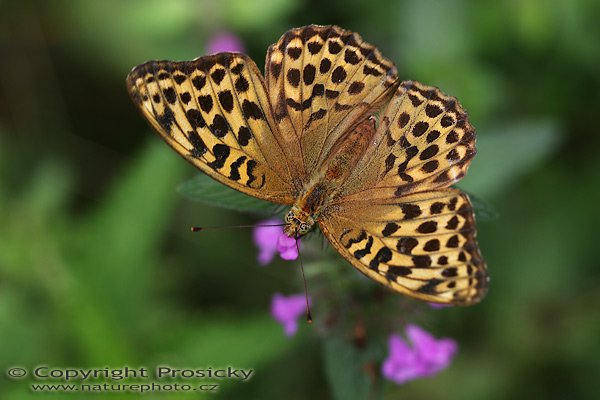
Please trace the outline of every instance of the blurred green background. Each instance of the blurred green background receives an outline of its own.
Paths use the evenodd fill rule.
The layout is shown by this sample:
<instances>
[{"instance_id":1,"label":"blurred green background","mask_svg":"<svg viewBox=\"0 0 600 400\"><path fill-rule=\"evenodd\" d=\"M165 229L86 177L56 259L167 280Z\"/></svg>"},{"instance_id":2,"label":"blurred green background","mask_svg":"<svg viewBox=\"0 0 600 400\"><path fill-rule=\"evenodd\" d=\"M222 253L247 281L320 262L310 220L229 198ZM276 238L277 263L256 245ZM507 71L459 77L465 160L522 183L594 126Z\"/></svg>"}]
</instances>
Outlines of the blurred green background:
<instances>
[{"instance_id":1,"label":"blurred green background","mask_svg":"<svg viewBox=\"0 0 600 400\"><path fill-rule=\"evenodd\" d=\"M7 367L45 364L58 367L154 366L162 363L179 367L232 366L256 369L250 383L225 382L215 398L331 399L320 341L313 327L301 326L299 334L289 340L268 313L272 293L296 293L302 290L295 263L277 262L263 269L257 266L250 232L244 230L191 235L188 226L254 223L255 217L203 205L183 198L175 188L198 173L152 133L127 96L123 79L132 67L148 59L191 59L204 54L207 39L224 30L237 34L261 69L267 47L289 28L309 24L335 24L358 32L397 64L401 78L423 81L459 98L478 131L478 155L460 186L489 204L499 217L479 219L479 240L492 277L488 298L474 308L422 309L419 323L437 335L456 338L461 349L452 366L438 376L401 385L385 384L384 398L465 399L595 398L600 392L600 252L597 247L600 195L600 134L597 121L600 109L600 2L593 0L434 1L430 0L310 1L290 0L168 1L0 1L0 370L1 399L40 398L27 388L31 380L11 381L3 374ZM147 398L181 398L181 393L147 394ZM95 398L121 397L115 394L98 394ZM411 320L398 309L398 318ZM359 275L348 266L346 273Z\"/></svg>"}]
</instances>

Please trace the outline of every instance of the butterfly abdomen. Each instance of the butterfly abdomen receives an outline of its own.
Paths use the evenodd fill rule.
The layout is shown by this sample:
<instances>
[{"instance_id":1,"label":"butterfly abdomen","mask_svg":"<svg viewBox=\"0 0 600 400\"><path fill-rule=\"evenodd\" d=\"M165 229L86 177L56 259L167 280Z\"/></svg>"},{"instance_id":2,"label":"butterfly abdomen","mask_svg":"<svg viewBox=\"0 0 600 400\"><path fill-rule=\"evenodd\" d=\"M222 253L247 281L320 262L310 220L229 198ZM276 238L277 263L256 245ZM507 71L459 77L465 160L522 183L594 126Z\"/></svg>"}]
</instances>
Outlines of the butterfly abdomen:
<instances>
[{"instance_id":1,"label":"butterfly abdomen","mask_svg":"<svg viewBox=\"0 0 600 400\"><path fill-rule=\"evenodd\" d=\"M334 144L323 165L327 179L342 181L349 175L350 169L354 167L362 157L367 149L376 132L375 120L372 116L357 125L353 130L339 138L337 142Z\"/></svg>"}]
</instances>

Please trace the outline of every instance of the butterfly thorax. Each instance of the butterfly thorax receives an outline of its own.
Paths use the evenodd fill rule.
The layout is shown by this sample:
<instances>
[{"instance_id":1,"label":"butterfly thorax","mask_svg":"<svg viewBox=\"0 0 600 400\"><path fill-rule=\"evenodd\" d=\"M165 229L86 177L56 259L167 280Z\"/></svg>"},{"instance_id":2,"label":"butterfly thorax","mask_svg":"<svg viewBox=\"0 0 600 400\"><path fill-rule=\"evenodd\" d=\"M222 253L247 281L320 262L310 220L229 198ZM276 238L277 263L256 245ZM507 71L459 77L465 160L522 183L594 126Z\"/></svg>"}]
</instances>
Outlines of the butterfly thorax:
<instances>
[{"instance_id":1,"label":"butterfly thorax","mask_svg":"<svg viewBox=\"0 0 600 400\"><path fill-rule=\"evenodd\" d=\"M286 225L283 230L289 237L299 237L311 230L314 224L335 200L337 194L343 186L346 180L358 162L364 155L376 132L375 118L371 116L357 125L345 135L341 136L331 147L319 169L313 176L303 190L294 205L285 217Z\"/></svg>"}]
</instances>

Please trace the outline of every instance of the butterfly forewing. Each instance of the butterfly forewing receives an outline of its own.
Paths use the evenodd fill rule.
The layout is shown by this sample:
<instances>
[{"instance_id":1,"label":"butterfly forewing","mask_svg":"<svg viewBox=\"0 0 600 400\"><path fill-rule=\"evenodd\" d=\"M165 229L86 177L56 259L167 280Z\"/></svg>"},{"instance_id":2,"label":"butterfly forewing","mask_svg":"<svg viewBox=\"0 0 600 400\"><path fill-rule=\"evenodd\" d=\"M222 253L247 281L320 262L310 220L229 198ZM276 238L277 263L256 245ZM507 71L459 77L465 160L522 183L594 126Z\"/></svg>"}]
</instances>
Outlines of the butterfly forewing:
<instances>
[{"instance_id":1,"label":"butterfly forewing","mask_svg":"<svg viewBox=\"0 0 600 400\"><path fill-rule=\"evenodd\" d=\"M468 121L466 114L456 99L445 95L437 88L410 81L403 81L385 111L376 135L377 146L373 147L372 152L357 168L345 189L346 195L357 188L352 183L352 179L363 182L369 180L370 191L358 195L361 199L366 195L373 198L390 198L421 191L447 187L461 179L465 174L471 161L475 155L475 131Z\"/></svg>"},{"instance_id":2,"label":"butterfly forewing","mask_svg":"<svg viewBox=\"0 0 600 400\"><path fill-rule=\"evenodd\" d=\"M401 198L384 202L360 201L349 202L339 206L335 212L321 220L321 228L336 249L362 273L395 290L419 299L434 302L464 305L479 301L486 292L488 280L486 266L478 249L472 207L467 195L456 189L444 189L408 195Z\"/></svg>"},{"instance_id":3,"label":"butterfly forewing","mask_svg":"<svg viewBox=\"0 0 600 400\"><path fill-rule=\"evenodd\" d=\"M392 62L383 57L375 47L363 41L359 35L334 26L311 26L288 31L268 50L266 65L266 79L269 96L281 131L287 133L288 155L298 168L298 179L305 183L318 166L338 138L346 133L368 116L369 112L388 100L397 85L396 69Z\"/></svg>"},{"instance_id":4,"label":"butterfly forewing","mask_svg":"<svg viewBox=\"0 0 600 400\"><path fill-rule=\"evenodd\" d=\"M129 75L127 81L129 92L143 114L165 141L185 158L210 176L238 190L256 197L285 204L293 203L293 192L290 185L290 173L277 138L277 132L261 76L252 60L241 54L223 53L217 55L204 57L188 62L150 61L135 68Z\"/></svg>"}]
</instances>

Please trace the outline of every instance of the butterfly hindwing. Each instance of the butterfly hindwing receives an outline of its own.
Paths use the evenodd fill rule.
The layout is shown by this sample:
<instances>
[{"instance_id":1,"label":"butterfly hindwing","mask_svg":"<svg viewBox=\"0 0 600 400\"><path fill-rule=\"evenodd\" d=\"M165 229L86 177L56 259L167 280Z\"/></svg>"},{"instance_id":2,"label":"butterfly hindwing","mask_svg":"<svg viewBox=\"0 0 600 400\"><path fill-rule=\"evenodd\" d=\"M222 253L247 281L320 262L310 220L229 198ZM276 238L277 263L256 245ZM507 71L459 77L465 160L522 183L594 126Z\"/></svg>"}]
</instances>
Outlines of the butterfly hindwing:
<instances>
[{"instance_id":1,"label":"butterfly hindwing","mask_svg":"<svg viewBox=\"0 0 600 400\"><path fill-rule=\"evenodd\" d=\"M338 138L346 133L371 111L389 99L398 84L395 66L373 46L365 42L358 34L333 26L311 25L288 31L268 50L266 64L266 83L274 114L287 143L288 156L298 168L298 180L306 182Z\"/></svg>"},{"instance_id":2,"label":"butterfly hindwing","mask_svg":"<svg viewBox=\"0 0 600 400\"><path fill-rule=\"evenodd\" d=\"M362 273L394 290L424 301L465 305L477 302L483 297L487 289L488 278L486 266L478 249L473 211L468 196L457 189L445 189L408 195L400 199L377 203L361 201L350 202L342 205L320 222L321 229L336 249Z\"/></svg>"},{"instance_id":3,"label":"butterfly hindwing","mask_svg":"<svg viewBox=\"0 0 600 400\"><path fill-rule=\"evenodd\" d=\"M233 53L222 53L217 55L202 57L190 62L151 61L134 68L126 80L130 95L145 117L166 142L185 158L204 172L226 185L255 197L286 204L293 203L293 194L290 184L289 168L277 139L277 129L274 122L262 78L254 62L244 55Z\"/></svg>"}]
</instances>

